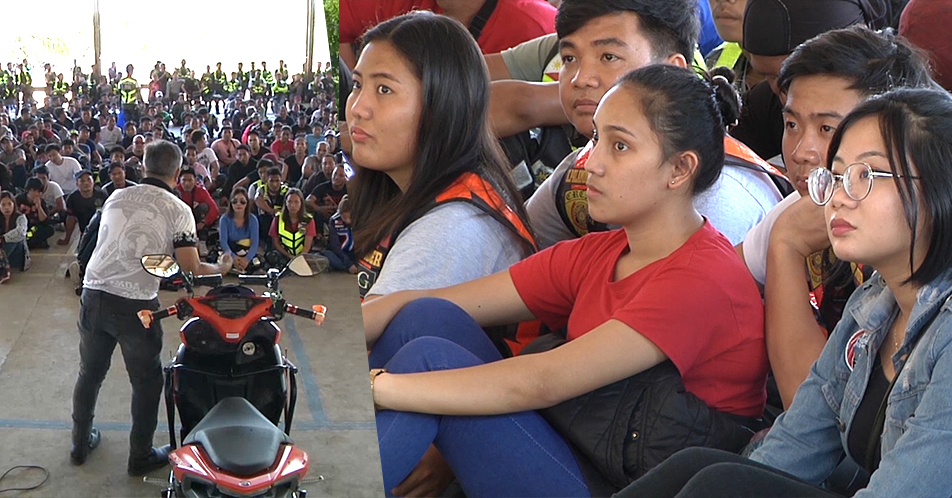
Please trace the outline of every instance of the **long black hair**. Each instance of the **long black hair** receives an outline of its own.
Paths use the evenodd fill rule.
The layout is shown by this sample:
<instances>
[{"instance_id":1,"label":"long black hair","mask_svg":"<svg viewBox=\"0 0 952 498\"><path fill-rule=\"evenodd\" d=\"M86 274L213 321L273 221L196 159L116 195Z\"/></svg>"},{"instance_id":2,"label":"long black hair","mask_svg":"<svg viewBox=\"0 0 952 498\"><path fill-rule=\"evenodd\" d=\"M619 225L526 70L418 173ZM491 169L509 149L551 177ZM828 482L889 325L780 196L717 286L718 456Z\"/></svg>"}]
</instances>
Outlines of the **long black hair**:
<instances>
[{"instance_id":1,"label":"long black hair","mask_svg":"<svg viewBox=\"0 0 952 498\"><path fill-rule=\"evenodd\" d=\"M226 215L234 220L236 217L234 208L231 200L235 198L235 196L239 194L243 195L246 201L246 205L242 219L243 223L243 226L247 226L249 221L251 208L251 202L247 190L243 187L235 187L232 191L229 200Z\"/></svg>"},{"instance_id":2,"label":"long black hair","mask_svg":"<svg viewBox=\"0 0 952 498\"><path fill-rule=\"evenodd\" d=\"M817 75L840 77L850 82L849 88L858 91L864 98L902 87L936 87L930 76L927 56L891 30L875 31L865 26L857 25L846 28L825 32L799 45L785 61L779 74L778 85L781 92L787 92L795 79ZM850 263L838 259L829 247L819 254L818 267L825 290L818 309L819 317L826 328L831 330L840 319L846 301L856 287L856 271ZM872 273L867 269L864 273Z\"/></svg>"},{"instance_id":3,"label":"long black hair","mask_svg":"<svg viewBox=\"0 0 952 498\"><path fill-rule=\"evenodd\" d=\"M874 97L855 108L841 123L833 135L828 153L827 167L832 168L832 159L838 151L844 134L859 121L868 117L877 118L892 172L900 195L906 220L911 232L909 259L910 277L905 283L925 284L933 280L952 266L952 95L942 90L902 88ZM920 218L930 227L929 245L923 263L916 269L914 259ZM925 206L926 212L920 212L920 203Z\"/></svg>"},{"instance_id":4,"label":"long black hair","mask_svg":"<svg viewBox=\"0 0 952 498\"><path fill-rule=\"evenodd\" d=\"M17 217L19 216L19 212L17 209L17 203L14 194L8 190L0 191L0 200L4 199L8 199L14 204L14 209L9 222L4 215L0 212L0 236L8 231L15 226ZM4 166L0 165L0 169Z\"/></svg>"},{"instance_id":5,"label":"long black hair","mask_svg":"<svg viewBox=\"0 0 952 498\"><path fill-rule=\"evenodd\" d=\"M417 155L406 192L402 192L387 174L356 165L357 175L348 189L352 190L355 251L359 257L371 252L382 240L397 233L423 214L435 197L465 173L475 172L492 185L528 227L528 218L509 172L511 168L488 126L488 114L490 87L488 71L478 47L469 32L456 20L426 12L415 12L386 21L367 32L363 38L363 44L387 42L404 57L422 84L423 106L416 141Z\"/></svg>"}]
</instances>

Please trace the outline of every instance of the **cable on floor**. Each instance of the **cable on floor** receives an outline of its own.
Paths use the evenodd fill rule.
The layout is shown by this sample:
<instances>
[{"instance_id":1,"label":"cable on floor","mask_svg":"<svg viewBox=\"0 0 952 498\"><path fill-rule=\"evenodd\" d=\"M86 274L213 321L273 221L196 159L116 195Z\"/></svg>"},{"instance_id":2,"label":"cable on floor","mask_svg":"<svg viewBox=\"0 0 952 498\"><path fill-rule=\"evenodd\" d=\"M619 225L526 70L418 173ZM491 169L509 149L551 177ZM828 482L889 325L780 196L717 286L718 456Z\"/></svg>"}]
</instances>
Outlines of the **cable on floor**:
<instances>
[{"instance_id":1,"label":"cable on floor","mask_svg":"<svg viewBox=\"0 0 952 498\"><path fill-rule=\"evenodd\" d=\"M28 487L22 487L0 488L0 493L3 493L13 491L28 491L36 489L43 485L49 478L49 471L42 466L32 465L17 465L9 469L0 476L0 481L1 483L6 476L16 469L36 469L42 471L44 475L43 479L36 485Z\"/></svg>"}]
</instances>

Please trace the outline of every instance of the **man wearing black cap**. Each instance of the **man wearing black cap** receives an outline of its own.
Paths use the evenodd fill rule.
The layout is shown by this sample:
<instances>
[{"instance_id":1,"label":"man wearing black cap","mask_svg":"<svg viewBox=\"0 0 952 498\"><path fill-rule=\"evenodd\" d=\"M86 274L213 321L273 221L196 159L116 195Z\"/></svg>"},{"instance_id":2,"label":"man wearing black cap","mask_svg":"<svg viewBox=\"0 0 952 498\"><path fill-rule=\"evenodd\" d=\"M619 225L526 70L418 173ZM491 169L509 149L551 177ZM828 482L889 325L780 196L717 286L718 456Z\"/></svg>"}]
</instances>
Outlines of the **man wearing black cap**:
<instances>
[{"instance_id":1,"label":"man wearing black cap","mask_svg":"<svg viewBox=\"0 0 952 498\"><path fill-rule=\"evenodd\" d=\"M161 357L163 328L157 320L145 328L136 315L141 310L159 310L159 279L145 272L141 265L141 257L148 254L173 254L182 270L201 275L228 272L233 261L229 255L223 255L220 266L201 263L197 249L195 222L190 209L173 192L182 160L181 152L175 144L159 140L148 145L144 160L146 177L140 185L114 192L103 206L97 243L84 275L79 321L80 368L73 394L71 464L82 465L99 443L101 435L92 425L99 390L110 366L110 361L117 344L121 349L132 388L132 428L129 439L128 475L141 476L168 465L169 446L153 448L152 443L157 423L159 402L163 385Z\"/></svg>"},{"instance_id":2,"label":"man wearing black cap","mask_svg":"<svg viewBox=\"0 0 952 498\"><path fill-rule=\"evenodd\" d=\"M66 197L66 208L67 216L65 224L66 231L62 238L57 241L57 245L68 245L73 232L78 225L81 234L85 232L86 228L96 211L102 207L107 197L106 193L102 189L95 187L92 172L84 169L74 175L79 189Z\"/></svg>"},{"instance_id":3,"label":"man wearing black cap","mask_svg":"<svg viewBox=\"0 0 952 498\"><path fill-rule=\"evenodd\" d=\"M327 130L324 134L324 139L328 144L328 153L336 155L340 150L337 139L336 133L332 130Z\"/></svg>"},{"instance_id":4,"label":"man wearing black cap","mask_svg":"<svg viewBox=\"0 0 952 498\"><path fill-rule=\"evenodd\" d=\"M765 81L756 85L745 95L742 113L737 125L730 130L730 134L747 145L763 158L773 158L781 153L783 130L782 106L777 87L777 80L782 64L798 45L822 33L858 24L864 24L876 27L883 22L888 11L886 0L749 0L744 16L743 45L753 69L764 76Z\"/></svg>"}]
</instances>

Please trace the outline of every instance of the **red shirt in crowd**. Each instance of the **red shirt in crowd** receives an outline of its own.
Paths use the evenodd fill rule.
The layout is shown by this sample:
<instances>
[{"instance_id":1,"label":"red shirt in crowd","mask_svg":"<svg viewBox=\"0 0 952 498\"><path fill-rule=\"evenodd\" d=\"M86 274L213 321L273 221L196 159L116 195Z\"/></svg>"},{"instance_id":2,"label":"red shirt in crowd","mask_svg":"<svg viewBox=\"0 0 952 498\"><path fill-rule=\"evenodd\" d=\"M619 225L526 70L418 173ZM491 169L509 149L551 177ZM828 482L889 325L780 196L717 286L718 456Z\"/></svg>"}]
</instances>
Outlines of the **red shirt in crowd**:
<instances>
[{"instance_id":1,"label":"red shirt in crowd","mask_svg":"<svg viewBox=\"0 0 952 498\"><path fill-rule=\"evenodd\" d=\"M294 142L291 140L284 141L280 140L276 140L272 145L270 149L272 153L273 153L282 160L286 158L295 153L294 148Z\"/></svg>"},{"instance_id":2,"label":"red shirt in crowd","mask_svg":"<svg viewBox=\"0 0 952 498\"><path fill-rule=\"evenodd\" d=\"M193 209L199 205L204 204L208 206L208 211L204 218L203 222L206 227L211 226L215 223L219 216L220 212L218 206L206 188L200 185L196 184L191 192L186 192L180 184L177 187L180 197L189 207Z\"/></svg>"},{"instance_id":3,"label":"red shirt in crowd","mask_svg":"<svg viewBox=\"0 0 952 498\"><path fill-rule=\"evenodd\" d=\"M567 325L568 339L572 340L612 319L619 320L649 339L665 353L679 369L686 389L717 410L752 417L761 417L766 398L765 385L768 363L764 337L763 305L756 284L726 238L706 221L704 226L669 256L657 261L618 281L612 281L617 260L628 251L628 238L623 230L590 234L580 239L563 242L513 265L509 270L518 292L529 309L549 327L557 330Z\"/></svg>"},{"instance_id":4,"label":"red shirt in crowd","mask_svg":"<svg viewBox=\"0 0 952 498\"><path fill-rule=\"evenodd\" d=\"M498 3L483 29L477 43L484 54L495 53L546 34L553 33L555 29L555 18L557 10L545 0L498 0ZM443 13L436 0L345 0L340 3L340 43L353 43L369 29L384 21L407 13L413 10L428 10L438 13Z\"/></svg>"}]
</instances>

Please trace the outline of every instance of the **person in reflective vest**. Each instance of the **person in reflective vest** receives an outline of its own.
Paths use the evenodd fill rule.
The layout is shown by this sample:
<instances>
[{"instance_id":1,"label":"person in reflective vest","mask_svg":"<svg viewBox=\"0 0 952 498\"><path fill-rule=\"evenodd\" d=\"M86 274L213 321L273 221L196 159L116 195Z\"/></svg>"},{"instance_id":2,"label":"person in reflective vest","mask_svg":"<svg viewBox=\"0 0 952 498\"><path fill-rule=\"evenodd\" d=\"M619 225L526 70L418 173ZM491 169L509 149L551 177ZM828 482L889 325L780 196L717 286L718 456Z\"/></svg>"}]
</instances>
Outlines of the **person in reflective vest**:
<instances>
[{"instance_id":1,"label":"person in reflective vest","mask_svg":"<svg viewBox=\"0 0 952 498\"><path fill-rule=\"evenodd\" d=\"M273 240L275 249L285 258L290 259L297 255L310 252L316 232L315 224L313 218L304 208L304 195L299 189L291 188L286 194L283 207L271 225L270 234Z\"/></svg>"},{"instance_id":2,"label":"person in reflective vest","mask_svg":"<svg viewBox=\"0 0 952 498\"><path fill-rule=\"evenodd\" d=\"M265 60L261 64L261 69L260 76L268 88L269 88L274 84L275 80L272 72L267 69Z\"/></svg>"},{"instance_id":3,"label":"person in reflective vest","mask_svg":"<svg viewBox=\"0 0 952 498\"><path fill-rule=\"evenodd\" d=\"M126 76L119 81L118 88L122 110L125 115L126 122L132 121L137 123L139 119L139 114L137 104L143 100L140 91L140 87L136 79L132 77L134 68L132 64L126 65Z\"/></svg>"},{"instance_id":4,"label":"person in reflective vest","mask_svg":"<svg viewBox=\"0 0 952 498\"><path fill-rule=\"evenodd\" d=\"M238 97L238 93L242 86L242 84L238 77L236 72L231 72L231 79L225 82L223 86L225 92L228 99L233 99Z\"/></svg>"},{"instance_id":5,"label":"person in reflective vest","mask_svg":"<svg viewBox=\"0 0 952 498\"><path fill-rule=\"evenodd\" d=\"M227 76L225 72L221 68L221 62L216 62L216 70L213 74L214 81L223 88L227 80Z\"/></svg>"},{"instance_id":6,"label":"person in reflective vest","mask_svg":"<svg viewBox=\"0 0 952 498\"><path fill-rule=\"evenodd\" d=\"M273 85L273 101L272 108L275 113L278 113L277 109L284 106L287 100L290 88L286 80L278 79Z\"/></svg>"},{"instance_id":7,"label":"person in reflective vest","mask_svg":"<svg viewBox=\"0 0 952 498\"><path fill-rule=\"evenodd\" d=\"M191 72L186 66L186 61L184 58L181 62L181 66L176 70L177 76L182 79L186 79L191 77Z\"/></svg>"},{"instance_id":8,"label":"person in reflective vest","mask_svg":"<svg viewBox=\"0 0 952 498\"><path fill-rule=\"evenodd\" d=\"M202 98L206 105L210 103L212 95L215 89L215 81L209 65L206 66L206 72L200 77L200 86Z\"/></svg>"},{"instance_id":9,"label":"person in reflective vest","mask_svg":"<svg viewBox=\"0 0 952 498\"><path fill-rule=\"evenodd\" d=\"M70 88L68 83L64 81L62 73L59 73L56 80L53 82L51 99L54 106L62 105L65 101L65 96Z\"/></svg>"},{"instance_id":10,"label":"person in reflective vest","mask_svg":"<svg viewBox=\"0 0 952 498\"><path fill-rule=\"evenodd\" d=\"M17 77L15 73L11 71L0 71L0 96L3 100L3 104L5 108L15 109L16 105L16 99L18 88Z\"/></svg>"},{"instance_id":11,"label":"person in reflective vest","mask_svg":"<svg viewBox=\"0 0 952 498\"><path fill-rule=\"evenodd\" d=\"M256 99L264 99L267 94L267 88L264 83L260 77L254 80L251 87L251 92L252 98Z\"/></svg>"},{"instance_id":12,"label":"person in reflective vest","mask_svg":"<svg viewBox=\"0 0 952 498\"><path fill-rule=\"evenodd\" d=\"M30 70L24 58L24 63L19 66L19 75L20 91L23 93L22 100L24 104L33 101L32 92L33 92L32 83L32 76Z\"/></svg>"},{"instance_id":13,"label":"person in reflective vest","mask_svg":"<svg viewBox=\"0 0 952 498\"><path fill-rule=\"evenodd\" d=\"M465 173L449 187L437 196L434 200L423 212L428 212L441 205L452 202L466 202L475 206L502 224L517 236L530 252L534 252L537 247L533 236L527 226L514 210L510 208L492 185L475 173ZM374 251L360 259L358 265L361 270L359 285L361 297L365 297L379 275L392 245L392 240L396 239L400 232L398 231L379 243Z\"/></svg>"}]
</instances>

